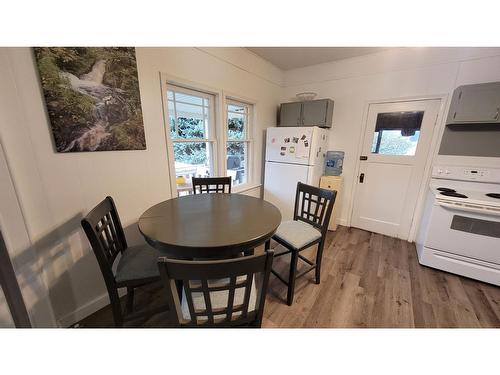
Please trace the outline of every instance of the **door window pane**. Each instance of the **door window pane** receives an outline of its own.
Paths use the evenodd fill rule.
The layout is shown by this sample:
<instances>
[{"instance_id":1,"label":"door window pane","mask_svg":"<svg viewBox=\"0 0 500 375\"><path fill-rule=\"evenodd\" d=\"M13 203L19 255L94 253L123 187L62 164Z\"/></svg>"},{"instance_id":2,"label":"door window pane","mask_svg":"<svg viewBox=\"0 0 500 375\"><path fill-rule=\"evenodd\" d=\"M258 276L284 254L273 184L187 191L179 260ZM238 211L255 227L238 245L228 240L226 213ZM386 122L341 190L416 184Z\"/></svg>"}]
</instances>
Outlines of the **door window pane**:
<instances>
[{"instance_id":1,"label":"door window pane","mask_svg":"<svg viewBox=\"0 0 500 375\"><path fill-rule=\"evenodd\" d=\"M243 184L247 182L247 175L246 171L247 159L247 142L227 142L227 174L232 177L233 185Z\"/></svg>"},{"instance_id":2,"label":"door window pane","mask_svg":"<svg viewBox=\"0 0 500 375\"><path fill-rule=\"evenodd\" d=\"M414 156L417 148L424 111L410 111L408 112L400 112L378 113L377 118L372 145L371 152L375 154L390 155L401 155Z\"/></svg>"}]
</instances>

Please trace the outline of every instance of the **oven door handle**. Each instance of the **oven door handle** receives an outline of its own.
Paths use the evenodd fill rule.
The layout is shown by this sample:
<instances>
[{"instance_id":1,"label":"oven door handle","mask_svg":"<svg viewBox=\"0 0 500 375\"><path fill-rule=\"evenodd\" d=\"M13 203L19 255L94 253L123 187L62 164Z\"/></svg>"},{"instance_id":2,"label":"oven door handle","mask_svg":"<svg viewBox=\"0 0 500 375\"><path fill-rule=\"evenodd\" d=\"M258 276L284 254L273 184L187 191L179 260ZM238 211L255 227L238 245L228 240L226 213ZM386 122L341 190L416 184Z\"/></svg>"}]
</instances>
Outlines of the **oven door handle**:
<instances>
[{"instance_id":1,"label":"oven door handle","mask_svg":"<svg viewBox=\"0 0 500 375\"><path fill-rule=\"evenodd\" d=\"M494 208L489 208L473 207L469 205L467 206L439 201L437 203L442 207L454 210L475 213L496 216L500 216L500 209Z\"/></svg>"}]
</instances>

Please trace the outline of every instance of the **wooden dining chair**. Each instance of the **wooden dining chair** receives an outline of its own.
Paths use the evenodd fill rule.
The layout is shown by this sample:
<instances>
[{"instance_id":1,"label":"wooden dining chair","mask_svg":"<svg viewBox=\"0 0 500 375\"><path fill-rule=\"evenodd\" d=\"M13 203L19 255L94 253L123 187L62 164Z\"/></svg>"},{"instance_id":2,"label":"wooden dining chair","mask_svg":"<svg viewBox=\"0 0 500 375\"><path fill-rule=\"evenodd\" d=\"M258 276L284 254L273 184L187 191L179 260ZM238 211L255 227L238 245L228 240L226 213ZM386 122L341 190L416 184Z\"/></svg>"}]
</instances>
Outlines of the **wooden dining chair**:
<instances>
[{"instance_id":1,"label":"wooden dining chair","mask_svg":"<svg viewBox=\"0 0 500 375\"><path fill-rule=\"evenodd\" d=\"M268 284L274 254L271 250L260 255L213 261L188 261L160 258L158 264L161 276L167 296L168 303L172 307L169 311L169 321L172 326L179 327L261 327L262 319ZM177 288L177 281L182 281L183 288L181 304Z\"/></svg>"},{"instance_id":2,"label":"wooden dining chair","mask_svg":"<svg viewBox=\"0 0 500 375\"><path fill-rule=\"evenodd\" d=\"M231 193L231 177L210 177L202 178L192 177L193 194L214 193Z\"/></svg>"},{"instance_id":3,"label":"wooden dining chair","mask_svg":"<svg viewBox=\"0 0 500 375\"><path fill-rule=\"evenodd\" d=\"M293 220L282 222L275 233L272 238L287 249L275 255L277 257L291 253L291 258L288 281L286 280L274 270L271 272L288 287L287 296L287 304L292 306L296 279L304 275L314 269L316 285L320 283L321 267L322 254L329 222L333 208L336 196L336 191L327 190L304 184L300 182L297 185ZM300 252L316 244L318 245L315 261L312 261L300 254ZM307 263L308 267L298 275L297 273L297 267L299 259ZM266 250L270 248L270 241L267 241L265 246Z\"/></svg>"},{"instance_id":4,"label":"wooden dining chair","mask_svg":"<svg viewBox=\"0 0 500 375\"><path fill-rule=\"evenodd\" d=\"M160 255L157 250L146 245L128 246L117 210L112 197L108 196L94 208L82 219L81 224L87 236L96 257L105 282L110 300L114 321L116 327L121 327L125 321L129 321L148 316L167 310L167 305L145 311L133 312L134 296L134 289L160 280L157 264ZM122 309L118 292L119 288L127 288L127 298L125 310ZM119 254L121 255L116 268L116 273L112 271L114 263Z\"/></svg>"}]
</instances>

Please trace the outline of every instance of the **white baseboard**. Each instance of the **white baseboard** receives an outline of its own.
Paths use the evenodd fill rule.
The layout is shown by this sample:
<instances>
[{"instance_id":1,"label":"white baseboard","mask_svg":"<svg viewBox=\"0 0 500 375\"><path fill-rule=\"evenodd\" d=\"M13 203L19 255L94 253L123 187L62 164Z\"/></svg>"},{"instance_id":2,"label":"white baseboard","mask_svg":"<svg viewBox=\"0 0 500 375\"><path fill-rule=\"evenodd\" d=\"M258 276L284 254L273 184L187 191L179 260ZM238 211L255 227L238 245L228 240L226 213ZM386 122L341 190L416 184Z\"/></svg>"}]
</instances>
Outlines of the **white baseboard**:
<instances>
[{"instance_id":1,"label":"white baseboard","mask_svg":"<svg viewBox=\"0 0 500 375\"><path fill-rule=\"evenodd\" d=\"M337 225L348 226L348 221L344 219L340 219L340 217L337 222L339 224Z\"/></svg>"},{"instance_id":2,"label":"white baseboard","mask_svg":"<svg viewBox=\"0 0 500 375\"><path fill-rule=\"evenodd\" d=\"M84 305L78 308L74 311L58 319L58 326L63 328L67 328L101 309L109 304L109 297L107 291L100 296ZM120 298L126 294L126 290L118 290Z\"/></svg>"}]
</instances>

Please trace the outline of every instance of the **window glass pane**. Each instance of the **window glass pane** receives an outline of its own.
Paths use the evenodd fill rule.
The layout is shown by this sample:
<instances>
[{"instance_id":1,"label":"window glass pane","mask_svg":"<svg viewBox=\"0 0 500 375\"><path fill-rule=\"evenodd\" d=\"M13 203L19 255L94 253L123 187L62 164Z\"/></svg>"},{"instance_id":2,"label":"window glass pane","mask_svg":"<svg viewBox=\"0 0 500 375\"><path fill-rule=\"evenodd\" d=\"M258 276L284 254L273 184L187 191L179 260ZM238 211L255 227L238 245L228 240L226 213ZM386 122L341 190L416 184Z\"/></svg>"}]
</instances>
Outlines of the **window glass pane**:
<instances>
[{"instance_id":1,"label":"window glass pane","mask_svg":"<svg viewBox=\"0 0 500 375\"><path fill-rule=\"evenodd\" d=\"M231 104L229 104L228 107L228 111L240 113L245 113L245 107L243 106Z\"/></svg>"},{"instance_id":2,"label":"window glass pane","mask_svg":"<svg viewBox=\"0 0 500 375\"><path fill-rule=\"evenodd\" d=\"M185 139L201 139L205 138L206 121L199 119L192 118L178 117L177 120L178 133L178 137Z\"/></svg>"},{"instance_id":3,"label":"window glass pane","mask_svg":"<svg viewBox=\"0 0 500 375\"><path fill-rule=\"evenodd\" d=\"M372 144L371 151L373 153L377 153L375 152L376 148L379 134L379 131L375 131L374 134L374 136Z\"/></svg>"},{"instance_id":4,"label":"window glass pane","mask_svg":"<svg viewBox=\"0 0 500 375\"><path fill-rule=\"evenodd\" d=\"M403 136L401 130L384 130L375 133L372 148L372 153L387 155L402 155L411 156L415 155L416 149L418 142L420 131L416 131L413 136ZM378 151L377 150L377 143L380 136L380 141Z\"/></svg>"},{"instance_id":5,"label":"window glass pane","mask_svg":"<svg viewBox=\"0 0 500 375\"><path fill-rule=\"evenodd\" d=\"M176 109L177 115L178 117L193 118L203 119L203 115L204 111L203 107L199 106L198 106L176 102Z\"/></svg>"},{"instance_id":6,"label":"window glass pane","mask_svg":"<svg viewBox=\"0 0 500 375\"><path fill-rule=\"evenodd\" d=\"M175 127L175 117L169 114L169 120L168 118L169 124L170 135L172 138L176 138L177 137L177 133Z\"/></svg>"},{"instance_id":7,"label":"window glass pane","mask_svg":"<svg viewBox=\"0 0 500 375\"><path fill-rule=\"evenodd\" d=\"M177 137L177 135L175 127L175 117L174 102L170 100L168 102L168 124L171 138L172 137L173 138Z\"/></svg>"},{"instance_id":8,"label":"window glass pane","mask_svg":"<svg viewBox=\"0 0 500 375\"><path fill-rule=\"evenodd\" d=\"M191 180L192 176L205 177L210 176L214 167L214 155L212 142L195 141L201 139L206 139L213 136L210 132L213 125L209 121L213 121L212 117L214 100L211 95L187 91L169 85L167 92L168 122L168 128L173 144L177 190L180 195L192 194L192 184Z\"/></svg>"},{"instance_id":9,"label":"window glass pane","mask_svg":"<svg viewBox=\"0 0 500 375\"><path fill-rule=\"evenodd\" d=\"M211 158L212 152L211 147L211 143L207 142L174 142L173 146L174 150L176 179L177 189L180 195L188 194L192 192L192 186L191 179L193 176L198 177L207 177L212 175L211 166Z\"/></svg>"},{"instance_id":10,"label":"window glass pane","mask_svg":"<svg viewBox=\"0 0 500 375\"><path fill-rule=\"evenodd\" d=\"M231 177L233 185L237 185L242 184L247 182L248 173L247 172L247 142L227 142L227 175Z\"/></svg>"},{"instance_id":11,"label":"window glass pane","mask_svg":"<svg viewBox=\"0 0 500 375\"><path fill-rule=\"evenodd\" d=\"M411 112L403 112L381 113L377 114L377 120L373 139L371 152L376 154L391 155L404 155L411 156L415 155L416 150L420 134L420 129L424 112L422 111L413 111Z\"/></svg>"},{"instance_id":12,"label":"window glass pane","mask_svg":"<svg viewBox=\"0 0 500 375\"><path fill-rule=\"evenodd\" d=\"M246 124L246 116L244 115L232 113L228 112L228 139L236 139L236 140L245 138Z\"/></svg>"},{"instance_id":13,"label":"window glass pane","mask_svg":"<svg viewBox=\"0 0 500 375\"><path fill-rule=\"evenodd\" d=\"M176 102L177 125L178 131L178 137L187 139L198 138L207 138L208 117L206 116L207 111L205 108L205 114L203 107Z\"/></svg>"},{"instance_id":14,"label":"window glass pane","mask_svg":"<svg viewBox=\"0 0 500 375\"><path fill-rule=\"evenodd\" d=\"M176 102L180 102L184 103L195 104L201 106L203 105L203 97L197 96L192 95L179 92L175 92L175 98Z\"/></svg>"}]
</instances>

